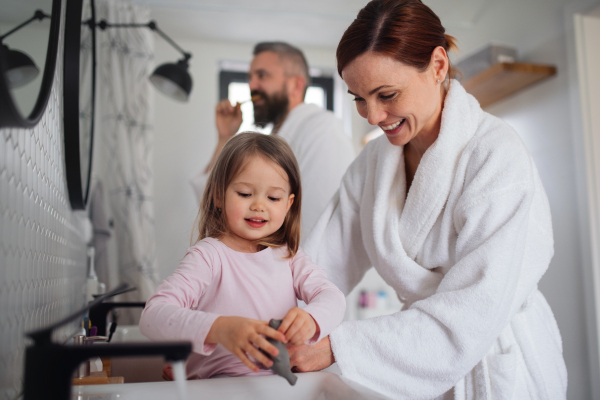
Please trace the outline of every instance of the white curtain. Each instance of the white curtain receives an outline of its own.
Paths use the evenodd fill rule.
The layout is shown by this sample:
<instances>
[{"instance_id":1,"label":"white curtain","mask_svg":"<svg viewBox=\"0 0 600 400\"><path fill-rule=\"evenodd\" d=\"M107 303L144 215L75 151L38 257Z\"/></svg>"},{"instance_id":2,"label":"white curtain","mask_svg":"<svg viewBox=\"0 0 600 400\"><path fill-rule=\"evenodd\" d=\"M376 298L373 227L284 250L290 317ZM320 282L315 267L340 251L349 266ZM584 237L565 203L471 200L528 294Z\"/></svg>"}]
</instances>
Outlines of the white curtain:
<instances>
[{"instance_id":1,"label":"white curtain","mask_svg":"<svg viewBox=\"0 0 600 400\"><path fill-rule=\"evenodd\" d=\"M104 31L97 29L97 86L96 120L94 180L103 182L106 207L106 211L112 223L112 243L109 247L113 254L109 256L112 280L106 284L110 288L123 281L139 289L120 299L126 301L143 301L153 294L158 281L155 250L153 187L153 95L148 78L153 71L154 45L153 31L143 28L109 28ZM150 19L149 8L124 2L107 0L96 0L97 20L105 19L110 23L147 23Z\"/></svg>"}]
</instances>

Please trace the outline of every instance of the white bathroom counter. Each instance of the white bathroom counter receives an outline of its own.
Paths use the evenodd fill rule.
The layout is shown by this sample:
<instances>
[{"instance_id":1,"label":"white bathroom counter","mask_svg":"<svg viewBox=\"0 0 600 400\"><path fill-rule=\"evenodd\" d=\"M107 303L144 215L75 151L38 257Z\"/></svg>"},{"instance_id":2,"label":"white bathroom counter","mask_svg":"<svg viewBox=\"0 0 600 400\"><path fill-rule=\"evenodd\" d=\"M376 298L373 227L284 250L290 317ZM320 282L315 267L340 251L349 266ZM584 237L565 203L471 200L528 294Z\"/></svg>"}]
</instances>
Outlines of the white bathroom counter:
<instances>
[{"instance_id":1,"label":"white bathroom counter","mask_svg":"<svg viewBox=\"0 0 600 400\"><path fill-rule=\"evenodd\" d=\"M186 381L187 393L187 400L253 400L353 400L384 399L386 398L362 386L341 377L336 363L321 372L297 373L298 380L294 386L290 386L285 379L276 375L245 377L231 377ZM72 400L180 400L175 382L159 382L129 383L123 384L76 386L72 388ZM148 340L141 334L138 326L118 326L113 338L112 343L148 342ZM150 366L142 361L130 368L141 370ZM120 358L113 358L113 373ZM164 361L160 360L158 364L159 372Z\"/></svg>"},{"instance_id":2,"label":"white bathroom counter","mask_svg":"<svg viewBox=\"0 0 600 400\"><path fill-rule=\"evenodd\" d=\"M296 374L298 378L296 385L290 386L286 380L276 375L252 377L237 377L186 381L188 400L253 400L347 400L386 399L386 398L366 388L345 379L335 373L322 371L320 372L300 373ZM175 382L149 382L147 383L138 383L111 385L78 386L72 388L72 400L153 400L178 399L178 392Z\"/></svg>"}]
</instances>

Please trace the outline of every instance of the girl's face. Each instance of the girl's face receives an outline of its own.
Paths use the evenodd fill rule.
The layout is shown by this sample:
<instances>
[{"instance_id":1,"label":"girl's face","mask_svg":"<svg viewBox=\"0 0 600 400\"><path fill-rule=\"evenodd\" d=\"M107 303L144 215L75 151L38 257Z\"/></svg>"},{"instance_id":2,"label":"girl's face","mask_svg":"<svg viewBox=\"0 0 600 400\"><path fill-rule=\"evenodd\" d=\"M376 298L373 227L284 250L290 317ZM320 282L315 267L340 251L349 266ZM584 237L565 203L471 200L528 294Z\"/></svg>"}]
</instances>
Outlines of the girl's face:
<instances>
[{"instance_id":1,"label":"girl's face","mask_svg":"<svg viewBox=\"0 0 600 400\"><path fill-rule=\"evenodd\" d=\"M295 195L291 193L291 189L286 172L278 165L259 156L254 156L249 159L243 169L233 180L226 189L224 210L230 233L220 240L229 247L237 251L248 252L256 252L256 247L254 241L266 237L275 232L283 225L287 213L293 203Z\"/></svg>"},{"instance_id":2,"label":"girl's face","mask_svg":"<svg viewBox=\"0 0 600 400\"><path fill-rule=\"evenodd\" d=\"M342 76L355 100L358 113L372 125L377 125L383 130L391 144L401 146L406 144L423 132L428 132L435 129L436 123L441 112L443 93L442 85L437 83L437 79L443 80L447 69L447 59L444 65L445 52L436 49L433 54L431 63L429 68L423 72L380 53L368 52L359 56L345 67L342 72Z\"/></svg>"}]
</instances>

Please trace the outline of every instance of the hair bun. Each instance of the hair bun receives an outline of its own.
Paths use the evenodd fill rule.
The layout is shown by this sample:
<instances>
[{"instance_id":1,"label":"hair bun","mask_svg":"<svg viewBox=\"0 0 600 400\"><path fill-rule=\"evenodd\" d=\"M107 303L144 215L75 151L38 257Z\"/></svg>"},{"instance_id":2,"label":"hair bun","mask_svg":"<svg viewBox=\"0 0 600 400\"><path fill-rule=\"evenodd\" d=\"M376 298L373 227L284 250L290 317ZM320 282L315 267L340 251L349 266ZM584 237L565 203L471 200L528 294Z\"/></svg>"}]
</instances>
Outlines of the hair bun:
<instances>
[{"instance_id":1,"label":"hair bun","mask_svg":"<svg viewBox=\"0 0 600 400\"><path fill-rule=\"evenodd\" d=\"M458 53L459 50L457 44L457 39L453 36L446 34L445 35L446 47L446 51L452 51L456 53Z\"/></svg>"}]
</instances>

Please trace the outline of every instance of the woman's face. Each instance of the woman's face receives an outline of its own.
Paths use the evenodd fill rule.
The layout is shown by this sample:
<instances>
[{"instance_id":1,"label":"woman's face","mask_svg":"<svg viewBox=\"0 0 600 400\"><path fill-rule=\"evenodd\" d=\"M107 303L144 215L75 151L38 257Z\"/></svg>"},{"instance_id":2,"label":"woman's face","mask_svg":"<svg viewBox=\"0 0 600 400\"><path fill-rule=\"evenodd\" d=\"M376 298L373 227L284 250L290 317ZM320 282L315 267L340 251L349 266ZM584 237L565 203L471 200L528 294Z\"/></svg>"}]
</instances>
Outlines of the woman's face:
<instances>
[{"instance_id":1,"label":"woman's face","mask_svg":"<svg viewBox=\"0 0 600 400\"><path fill-rule=\"evenodd\" d=\"M438 48L434 52L430 66L427 70L421 71L380 53L368 52L361 55L351 62L342 72L342 77L348 86L350 94L354 95L358 113L372 125L378 125L385 133L391 144L401 146L406 144L416 137L423 133L430 133L437 128L439 134L439 125L444 91L441 84L437 83L437 79L443 80L446 72L439 69L440 63L433 59Z\"/></svg>"}]
</instances>

